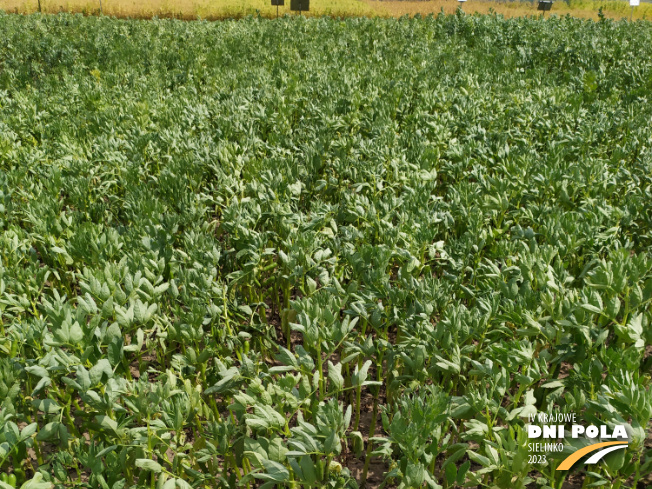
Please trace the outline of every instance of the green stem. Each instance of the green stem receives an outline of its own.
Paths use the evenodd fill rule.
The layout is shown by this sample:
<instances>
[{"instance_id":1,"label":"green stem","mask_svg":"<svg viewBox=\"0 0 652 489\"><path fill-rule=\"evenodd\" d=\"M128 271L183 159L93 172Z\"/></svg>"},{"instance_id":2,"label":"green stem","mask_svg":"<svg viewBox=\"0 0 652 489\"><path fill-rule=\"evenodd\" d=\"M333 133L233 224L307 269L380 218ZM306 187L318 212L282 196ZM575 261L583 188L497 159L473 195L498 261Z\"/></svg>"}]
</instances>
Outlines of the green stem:
<instances>
[{"instance_id":1,"label":"green stem","mask_svg":"<svg viewBox=\"0 0 652 489\"><path fill-rule=\"evenodd\" d=\"M366 450L365 461L361 481L362 479L362 487L365 488L365 482L367 479L368 468L369 468L371 457L371 453L373 448L373 444L371 438L375 435L376 421L378 413L378 393L380 390L380 388L374 397L373 412L369 432L369 438L367 444Z\"/></svg>"},{"instance_id":2,"label":"green stem","mask_svg":"<svg viewBox=\"0 0 652 489\"><path fill-rule=\"evenodd\" d=\"M356 411L355 426L353 431L357 431L359 426L360 419L360 415L361 393L361 389L362 385L356 387Z\"/></svg>"},{"instance_id":3,"label":"green stem","mask_svg":"<svg viewBox=\"0 0 652 489\"><path fill-rule=\"evenodd\" d=\"M319 377L319 401L323 401L325 393L325 385L323 371L323 362L321 350L321 344L319 338L317 341L317 358Z\"/></svg>"},{"instance_id":4,"label":"green stem","mask_svg":"<svg viewBox=\"0 0 652 489\"><path fill-rule=\"evenodd\" d=\"M290 350L291 348L291 339L289 323L288 317L290 305L290 288L289 284L285 284L283 292L283 309L281 313L282 321L282 330L286 337L287 349Z\"/></svg>"}]
</instances>

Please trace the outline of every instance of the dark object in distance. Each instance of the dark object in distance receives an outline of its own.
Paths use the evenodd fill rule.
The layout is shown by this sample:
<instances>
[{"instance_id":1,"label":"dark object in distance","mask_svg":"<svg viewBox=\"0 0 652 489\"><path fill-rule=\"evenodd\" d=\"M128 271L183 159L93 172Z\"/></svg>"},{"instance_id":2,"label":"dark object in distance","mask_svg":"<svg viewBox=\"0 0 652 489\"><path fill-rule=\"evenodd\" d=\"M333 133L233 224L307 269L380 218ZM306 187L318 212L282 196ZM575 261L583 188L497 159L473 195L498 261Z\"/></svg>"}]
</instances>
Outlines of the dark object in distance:
<instances>
[{"instance_id":1,"label":"dark object in distance","mask_svg":"<svg viewBox=\"0 0 652 489\"><path fill-rule=\"evenodd\" d=\"M284 0L271 0L271 5L274 6L284 6Z\"/></svg>"},{"instance_id":2,"label":"dark object in distance","mask_svg":"<svg viewBox=\"0 0 652 489\"><path fill-rule=\"evenodd\" d=\"M542 11L550 11L553 3L553 1L549 0L539 0L537 10Z\"/></svg>"},{"instance_id":3,"label":"dark object in distance","mask_svg":"<svg viewBox=\"0 0 652 489\"><path fill-rule=\"evenodd\" d=\"M290 10L295 11L309 11L309 7L310 1L308 0L291 0L290 6Z\"/></svg>"}]
</instances>

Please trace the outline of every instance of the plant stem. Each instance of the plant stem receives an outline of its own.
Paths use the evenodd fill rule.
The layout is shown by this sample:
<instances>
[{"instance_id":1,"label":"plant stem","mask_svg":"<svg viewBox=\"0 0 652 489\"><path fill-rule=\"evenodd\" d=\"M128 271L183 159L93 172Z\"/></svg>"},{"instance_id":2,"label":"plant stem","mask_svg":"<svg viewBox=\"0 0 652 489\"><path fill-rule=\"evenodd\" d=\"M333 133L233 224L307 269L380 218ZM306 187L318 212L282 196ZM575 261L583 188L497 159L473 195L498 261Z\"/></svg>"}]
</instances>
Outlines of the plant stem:
<instances>
[{"instance_id":1,"label":"plant stem","mask_svg":"<svg viewBox=\"0 0 652 489\"><path fill-rule=\"evenodd\" d=\"M361 481L362 479L362 487L365 488L365 482L367 479L368 468L369 468L373 446L371 439L375 434L376 423L378 412L378 395L380 390L379 387L374 399L372 417L369 430L369 436L366 449L365 461Z\"/></svg>"}]
</instances>

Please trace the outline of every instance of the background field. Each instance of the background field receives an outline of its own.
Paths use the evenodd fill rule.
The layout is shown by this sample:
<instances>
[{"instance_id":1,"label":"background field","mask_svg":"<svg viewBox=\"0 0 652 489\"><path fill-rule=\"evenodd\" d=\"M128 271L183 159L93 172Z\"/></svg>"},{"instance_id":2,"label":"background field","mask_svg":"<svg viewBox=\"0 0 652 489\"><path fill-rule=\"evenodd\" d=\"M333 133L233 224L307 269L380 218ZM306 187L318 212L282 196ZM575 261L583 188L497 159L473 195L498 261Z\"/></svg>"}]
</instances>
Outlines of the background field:
<instances>
[{"instance_id":1,"label":"background field","mask_svg":"<svg viewBox=\"0 0 652 489\"><path fill-rule=\"evenodd\" d=\"M652 205L652 24L558 18L542 20L457 14L418 18L247 18L239 21L119 20L104 16L0 14L0 473L29 489L205 489L397 487L407 488L557 489L587 487L646 489L652 485ZM529 457L526 415L559 410L587 423L628 426L630 445L590 468L580 463L569 472L555 470L561 460L587 440L567 440L563 451L535 464Z\"/></svg>"},{"instance_id":2,"label":"background field","mask_svg":"<svg viewBox=\"0 0 652 489\"><path fill-rule=\"evenodd\" d=\"M103 0L103 11L106 15L133 18L170 17L184 19L218 19L260 14L269 17L276 17L276 8L270 6L270 0L220 0L216 1L202 0ZM439 12L454 13L458 6L458 2L453 0L407 1L344 0L312 0L309 16L329 15L334 16L379 16L383 17L421 14L426 15ZM569 2L556 1L551 12L545 15L564 15L569 14L576 17L598 20L598 11L602 7L605 16L609 18L630 18L630 9L628 1L570 0ZM466 12L486 14L492 11L508 17L523 16L538 16L535 2L469 0L463 7ZM99 13L99 0L42 0L41 5L44 12L74 12ZM38 0L0 0L0 8L10 12L28 13L38 11ZM645 3L634 9L633 19L652 19L652 5ZM279 10L281 14L290 13L288 0Z\"/></svg>"}]
</instances>

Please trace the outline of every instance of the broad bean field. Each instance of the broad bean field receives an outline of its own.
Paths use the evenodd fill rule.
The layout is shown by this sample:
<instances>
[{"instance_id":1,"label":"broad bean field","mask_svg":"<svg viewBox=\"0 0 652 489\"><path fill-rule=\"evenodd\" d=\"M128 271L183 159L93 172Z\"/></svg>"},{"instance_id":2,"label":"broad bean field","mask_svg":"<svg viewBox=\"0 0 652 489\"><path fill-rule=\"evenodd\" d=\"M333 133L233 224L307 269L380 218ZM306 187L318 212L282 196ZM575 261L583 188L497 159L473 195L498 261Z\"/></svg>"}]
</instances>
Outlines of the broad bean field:
<instances>
[{"instance_id":1,"label":"broad bean field","mask_svg":"<svg viewBox=\"0 0 652 489\"><path fill-rule=\"evenodd\" d=\"M289 17L216 22L142 21L71 15L0 15L0 488L376 488L645 488L651 486L652 342L652 27L650 23L471 16L458 14L395 19ZM558 472L558 462L578 447L568 440L559 454L532 461L526 427L528 416L542 412L575 413L589 424L627 425L630 445L597 463Z\"/></svg>"}]
</instances>

